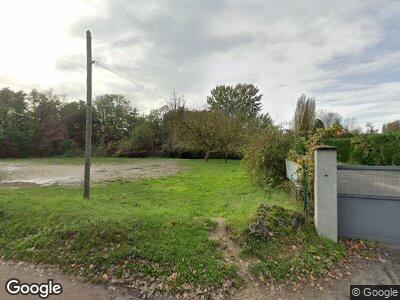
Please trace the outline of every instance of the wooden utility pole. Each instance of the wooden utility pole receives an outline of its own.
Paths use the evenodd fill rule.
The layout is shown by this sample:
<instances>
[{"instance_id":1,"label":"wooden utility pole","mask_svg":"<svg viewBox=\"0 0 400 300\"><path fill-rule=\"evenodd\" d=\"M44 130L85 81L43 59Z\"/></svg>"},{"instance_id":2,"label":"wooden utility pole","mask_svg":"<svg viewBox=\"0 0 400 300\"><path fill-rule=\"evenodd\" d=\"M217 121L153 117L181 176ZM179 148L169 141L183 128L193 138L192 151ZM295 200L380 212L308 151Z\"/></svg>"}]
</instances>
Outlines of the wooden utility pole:
<instances>
[{"instance_id":1,"label":"wooden utility pole","mask_svg":"<svg viewBox=\"0 0 400 300\"><path fill-rule=\"evenodd\" d=\"M86 33L87 60L87 94L86 98L87 102L86 109L86 125L85 148L85 157L84 180L84 198L88 199L90 195L90 177L91 155L91 151L92 129L92 66L93 62L92 59L91 38L91 34L89 30Z\"/></svg>"}]
</instances>

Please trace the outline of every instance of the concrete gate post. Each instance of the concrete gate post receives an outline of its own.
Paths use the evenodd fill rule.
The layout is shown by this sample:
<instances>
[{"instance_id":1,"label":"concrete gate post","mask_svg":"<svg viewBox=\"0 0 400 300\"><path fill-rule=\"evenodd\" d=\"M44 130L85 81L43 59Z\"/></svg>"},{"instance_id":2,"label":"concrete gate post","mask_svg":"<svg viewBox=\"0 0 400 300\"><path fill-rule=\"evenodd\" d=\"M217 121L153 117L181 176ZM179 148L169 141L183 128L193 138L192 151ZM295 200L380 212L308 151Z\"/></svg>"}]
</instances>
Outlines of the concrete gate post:
<instances>
[{"instance_id":1,"label":"concrete gate post","mask_svg":"<svg viewBox=\"0 0 400 300\"><path fill-rule=\"evenodd\" d=\"M337 242L338 236L338 217L337 213L338 209L337 196L337 157L336 148L329 146L318 146L314 151L314 221L317 233L320 236L331 240Z\"/></svg>"}]
</instances>

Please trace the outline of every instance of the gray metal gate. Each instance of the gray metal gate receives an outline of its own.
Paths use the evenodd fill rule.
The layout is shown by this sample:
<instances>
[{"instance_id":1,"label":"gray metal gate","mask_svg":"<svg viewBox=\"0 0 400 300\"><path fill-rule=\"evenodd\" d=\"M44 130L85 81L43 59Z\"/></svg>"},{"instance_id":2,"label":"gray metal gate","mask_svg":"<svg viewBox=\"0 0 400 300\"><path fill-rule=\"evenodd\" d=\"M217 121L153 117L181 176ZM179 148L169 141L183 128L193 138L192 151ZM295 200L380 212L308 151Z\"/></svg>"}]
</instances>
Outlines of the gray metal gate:
<instances>
[{"instance_id":1,"label":"gray metal gate","mask_svg":"<svg viewBox=\"0 0 400 300\"><path fill-rule=\"evenodd\" d=\"M388 166L378 166L338 165L337 179L338 201L338 230L339 236L372 240L394 243L400 243L400 167Z\"/></svg>"}]
</instances>

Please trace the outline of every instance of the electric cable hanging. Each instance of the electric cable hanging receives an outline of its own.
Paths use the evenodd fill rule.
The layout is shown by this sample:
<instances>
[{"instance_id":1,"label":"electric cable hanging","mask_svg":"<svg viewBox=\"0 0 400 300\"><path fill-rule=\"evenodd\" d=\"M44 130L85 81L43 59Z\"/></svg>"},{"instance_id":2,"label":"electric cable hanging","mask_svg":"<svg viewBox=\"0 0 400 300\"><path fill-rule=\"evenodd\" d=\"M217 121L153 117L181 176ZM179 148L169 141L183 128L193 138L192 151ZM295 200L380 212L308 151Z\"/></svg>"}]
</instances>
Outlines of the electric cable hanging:
<instances>
[{"instance_id":1,"label":"electric cable hanging","mask_svg":"<svg viewBox=\"0 0 400 300\"><path fill-rule=\"evenodd\" d=\"M120 73L114 70L109 67L105 66L104 64L99 62L100 61L93 60L93 64L95 64L101 68L123 78L127 80L138 87L142 89L142 91L145 91L146 90L158 95L159 96L162 98L167 98L167 100L169 96L168 95L153 88L151 88L137 82L136 82L127 76Z\"/></svg>"}]
</instances>

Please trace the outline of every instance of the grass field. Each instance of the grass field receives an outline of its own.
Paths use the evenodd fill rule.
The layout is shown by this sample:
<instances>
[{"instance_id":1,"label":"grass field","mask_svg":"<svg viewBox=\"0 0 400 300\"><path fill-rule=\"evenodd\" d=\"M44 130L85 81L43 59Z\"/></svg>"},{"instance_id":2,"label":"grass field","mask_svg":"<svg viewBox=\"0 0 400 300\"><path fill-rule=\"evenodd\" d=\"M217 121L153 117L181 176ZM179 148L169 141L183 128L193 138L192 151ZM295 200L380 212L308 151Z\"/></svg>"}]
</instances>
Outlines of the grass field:
<instances>
[{"instance_id":1,"label":"grass field","mask_svg":"<svg viewBox=\"0 0 400 300\"><path fill-rule=\"evenodd\" d=\"M173 176L129 182L112 182L93 185L91 200L82 200L82 188L56 186L24 188L0 188L0 253L7 259L21 260L58 265L64 270L80 274L93 281L111 281L115 283L128 284L137 288L147 288L174 293L193 290L209 291L218 289L228 282L233 286L240 286L242 280L237 273L235 266L224 261L218 243L209 238L215 224L212 218L223 217L233 236L238 238L247 227L252 216L262 202L278 205L299 212L301 205L289 198L287 192L279 189L268 193L250 184L238 161L211 160L207 163L200 160L176 160L187 170ZM320 246L328 245L327 249L339 252L332 255L326 254L330 263L338 257L341 245L336 246L320 241L311 233L313 239L305 240L315 244L311 250L306 247L305 252L319 251ZM249 241L245 255L259 259L263 257L259 242ZM41 163L76 164L83 162L78 158L51 158L36 160ZM281 276L281 272L269 272L268 262L254 267L255 271L277 277ZM95 159L103 163L128 163L131 159ZM279 253L279 248L269 247Z\"/></svg>"}]
</instances>

